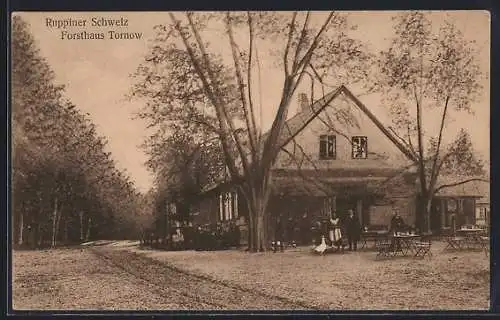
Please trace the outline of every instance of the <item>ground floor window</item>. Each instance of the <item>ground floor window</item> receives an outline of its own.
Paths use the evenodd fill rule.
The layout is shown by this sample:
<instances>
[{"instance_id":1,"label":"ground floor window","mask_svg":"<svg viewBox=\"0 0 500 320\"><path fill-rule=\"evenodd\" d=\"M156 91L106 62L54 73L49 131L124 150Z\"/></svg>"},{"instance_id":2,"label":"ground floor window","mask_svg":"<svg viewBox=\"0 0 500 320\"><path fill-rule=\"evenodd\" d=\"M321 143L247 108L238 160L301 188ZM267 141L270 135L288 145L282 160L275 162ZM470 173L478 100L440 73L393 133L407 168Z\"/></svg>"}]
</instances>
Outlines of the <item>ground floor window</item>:
<instances>
[{"instance_id":1,"label":"ground floor window","mask_svg":"<svg viewBox=\"0 0 500 320\"><path fill-rule=\"evenodd\" d=\"M488 219L488 208L482 207L480 208L479 209L479 214L478 218L482 220L484 220Z\"/></svg>"},{"instance_id":2,"label":"ground floor window","mask_svg":"<svg viewBox=\"0 0 500 320\"><path fill-rule=\"evenodd\" d=\"M236 219L238 218L238 192L222 192L219 196L219 221L226 221Z\"/></svg>"}]
</instances>

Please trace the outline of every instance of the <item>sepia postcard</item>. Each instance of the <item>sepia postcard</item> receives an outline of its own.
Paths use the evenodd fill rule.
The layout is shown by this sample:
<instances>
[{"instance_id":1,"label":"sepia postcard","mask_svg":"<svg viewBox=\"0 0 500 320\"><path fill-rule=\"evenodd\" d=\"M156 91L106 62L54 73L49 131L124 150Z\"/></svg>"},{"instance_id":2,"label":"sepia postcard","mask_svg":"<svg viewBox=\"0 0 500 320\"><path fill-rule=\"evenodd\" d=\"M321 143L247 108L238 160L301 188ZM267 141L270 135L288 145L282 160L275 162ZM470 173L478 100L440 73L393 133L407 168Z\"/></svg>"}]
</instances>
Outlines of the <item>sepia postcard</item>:
<instances>
[{"instance_id":1,"label":"sepia postcard","mask_svg":"<svg viewBox=\"0 0 500 320\"><path fill-rule=\"evenodd\" d=\"M248 311L471 310L490 310L490 12L470 11L338 11L14 12L11 17L10 41L12 205L12 311L195 311Z\"/></svg>"}]
</instances>

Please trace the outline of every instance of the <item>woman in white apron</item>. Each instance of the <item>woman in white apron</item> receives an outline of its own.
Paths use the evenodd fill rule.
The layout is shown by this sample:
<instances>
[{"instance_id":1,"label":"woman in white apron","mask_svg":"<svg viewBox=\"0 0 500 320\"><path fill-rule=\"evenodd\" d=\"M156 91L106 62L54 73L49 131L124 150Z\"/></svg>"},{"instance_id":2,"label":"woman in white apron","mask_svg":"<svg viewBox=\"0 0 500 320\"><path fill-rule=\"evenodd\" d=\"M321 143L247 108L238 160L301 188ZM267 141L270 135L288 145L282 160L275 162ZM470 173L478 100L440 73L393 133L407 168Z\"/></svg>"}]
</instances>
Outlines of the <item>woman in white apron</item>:
<instances>
[{"instance_id":1,"label":"woman in white apron","mask_svg":"<svg viewBox=\"0 0 500 320\"><path fill-rule=\"evenodd\" d=\"M332 246L337 246L340 250L340 248L342 241L342 234L340 226L340 219L338 218L334 218L330 219L330 221L331 226L329 232L329 238L332 244Z\"/></svg>"}]
</instances>

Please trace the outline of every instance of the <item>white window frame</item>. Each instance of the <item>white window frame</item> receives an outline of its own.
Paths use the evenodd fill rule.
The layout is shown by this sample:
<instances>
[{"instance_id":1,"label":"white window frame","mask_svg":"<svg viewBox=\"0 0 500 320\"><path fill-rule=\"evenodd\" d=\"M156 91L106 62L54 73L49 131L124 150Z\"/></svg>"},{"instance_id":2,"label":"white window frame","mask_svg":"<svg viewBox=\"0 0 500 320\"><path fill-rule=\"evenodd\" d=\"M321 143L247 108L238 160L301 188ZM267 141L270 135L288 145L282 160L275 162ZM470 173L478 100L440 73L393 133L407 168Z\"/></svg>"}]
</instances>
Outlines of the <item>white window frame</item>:
<instances>
[{"instance_id":1,"label":"white window frame","mask_svg":"<svg viewBox=\"0 0 500 320\"><path fill-rule=\"evenodd\" d=\"M353 136L351 140L351 145L352 143L351 149L351 153L352 159L367 159L368 157L368 137L366 136ZM361 145L361 144L364 139L366 141L365 145L365 149L361 157L356 156L355 153L355 146L356 142L355 141Z\"/></svg>"},{"instance_id":2,"label":"white window frame","mask_svg":"<svg viewBox=\"0 0 500 320\"><path fill-rule=\"evenodd\" d=\"M320 135L319 144L319 158L322 160L335 160L337 155L336 148L337 150L337 140L335 135L331 135L323 134L325 135ZM326 149L325 152L324 156L321 152L321 147L324 142L325 146Z\"/></svg>"},{"instance_id":3,"label":"white window frame","mask_svg":"<svg viewBox=\"0 0 500 320\"><path fill-rule=\"evenodd\" d=\"M219 196L219 221L229 221L238 218L238 203L237 192L222 192Z\"/></svg>"}]
</instances>

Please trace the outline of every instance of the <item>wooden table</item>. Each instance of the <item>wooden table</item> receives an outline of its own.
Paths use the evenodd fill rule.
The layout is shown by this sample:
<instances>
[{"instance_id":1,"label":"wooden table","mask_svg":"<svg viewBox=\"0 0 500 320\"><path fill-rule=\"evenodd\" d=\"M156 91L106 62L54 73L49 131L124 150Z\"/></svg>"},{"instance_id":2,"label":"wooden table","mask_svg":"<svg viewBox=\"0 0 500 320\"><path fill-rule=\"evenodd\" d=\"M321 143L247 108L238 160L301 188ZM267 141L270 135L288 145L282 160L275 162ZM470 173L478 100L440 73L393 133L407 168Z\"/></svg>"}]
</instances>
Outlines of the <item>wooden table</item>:
<instances>
[{"instance_id":1,"label":"wooden table","mask_svg":"<svg viewBox=\"0 0 500 320\"><path fill-rule=\"evenodd\" d=\"M482 242L481 238L482 234L485 231L482 229L476 228L473 228L469 229L460 229L456 231L459 234L464 237L464 242L468 249L473 248L479 245L480 247Z\"/></svg>"},{"instance_id":2,"label":"wooden table","mask_svg":"<svg viewBox=\"0 0 500 320\"><path fill-rule=\"evenodd\" d=\"M396 235L387 235L385 241L381 241L377 246L378 248L378 252L377 257L394 257L400 254L403 256L416 253L415 240L420 238L422 235L401 234Z\"/></svg>"},{"instance_id":3,"label":"wooden table","mask_svg":"<svg viewBox=\"0 0 500 320\"><path fill-rule=\"evenodd\" d=\"M388 237L388 231L363 231L361 234L360 240L361 244L360 249L362 249L366 247L368 247L368 241L373 241L373 248L376 248L378 243L383 240L386 240Z\"/></svg>"},{"instance_id":4,"label":"wooden table","mask_svg":"<svg viewBox=\"0 0 500 320\"><path fill-rule=\"evenodd\" d=\"M398 253L401 253L401 255L406 256L409 254L413 254L415 250L414 243L415 240L420 238L422 236L418 235L404 234L401 234L397 235L393 235L391 236L393 240L392 244L393 248L393 253L395 257Z\"/></svg>"}]
</instances>

